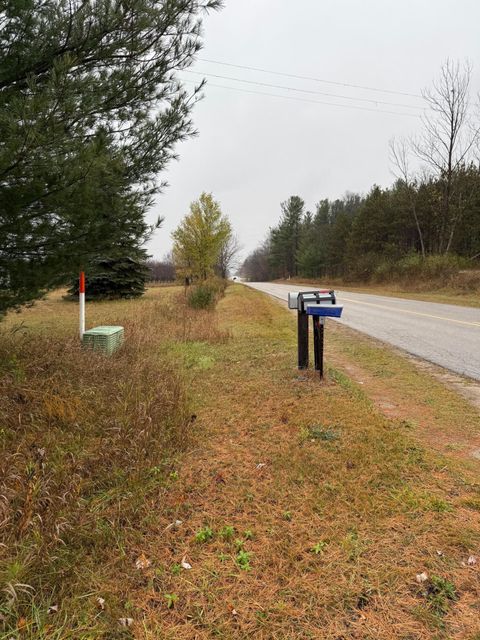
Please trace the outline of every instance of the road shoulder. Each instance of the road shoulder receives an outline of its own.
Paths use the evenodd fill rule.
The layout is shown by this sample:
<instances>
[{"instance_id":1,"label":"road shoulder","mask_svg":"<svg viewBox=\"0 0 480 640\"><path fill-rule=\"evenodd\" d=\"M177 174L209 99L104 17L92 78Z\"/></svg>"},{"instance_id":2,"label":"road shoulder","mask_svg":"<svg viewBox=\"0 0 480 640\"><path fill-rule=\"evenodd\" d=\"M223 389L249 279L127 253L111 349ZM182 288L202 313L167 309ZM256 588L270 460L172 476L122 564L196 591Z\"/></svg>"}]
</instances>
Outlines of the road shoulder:
<instances>
[{"instance_id":1,"label":"road shoulder","mask_svg":"<svg viewBox=\"0 0 480 640\"><path fill-rule=\"evenodd\" d=\"M480 383L454 374L350 328L330 322L327 355L334 366L342 368L364 391L386 417L407 420L413 431L422 442L440 453L469 461L477 457L480 446Z\"/></svg>"}]
</instances>

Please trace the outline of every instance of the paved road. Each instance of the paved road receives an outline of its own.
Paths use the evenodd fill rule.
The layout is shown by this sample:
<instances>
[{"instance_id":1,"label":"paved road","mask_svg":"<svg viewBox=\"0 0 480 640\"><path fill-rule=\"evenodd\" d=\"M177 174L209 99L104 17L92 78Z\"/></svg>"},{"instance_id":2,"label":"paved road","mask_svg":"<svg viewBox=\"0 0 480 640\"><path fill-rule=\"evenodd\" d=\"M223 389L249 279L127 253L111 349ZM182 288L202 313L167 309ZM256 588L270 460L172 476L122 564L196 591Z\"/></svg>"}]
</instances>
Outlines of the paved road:
<instances>
[{"instance_id":1,"label":"paved road","mask_svg":"<svg viewBox=\"0 0 480 640\"><path fill-rule=\"evenodd\" d=\"M365 294L337 291L337 303L344 306L343 315L339 322L457 373L480 380L480 309L474 308ZM286 301L288 292L316 289L309 285L304 286L267 283L244 283L258 290Z\"/></svg>"}]
</instances>

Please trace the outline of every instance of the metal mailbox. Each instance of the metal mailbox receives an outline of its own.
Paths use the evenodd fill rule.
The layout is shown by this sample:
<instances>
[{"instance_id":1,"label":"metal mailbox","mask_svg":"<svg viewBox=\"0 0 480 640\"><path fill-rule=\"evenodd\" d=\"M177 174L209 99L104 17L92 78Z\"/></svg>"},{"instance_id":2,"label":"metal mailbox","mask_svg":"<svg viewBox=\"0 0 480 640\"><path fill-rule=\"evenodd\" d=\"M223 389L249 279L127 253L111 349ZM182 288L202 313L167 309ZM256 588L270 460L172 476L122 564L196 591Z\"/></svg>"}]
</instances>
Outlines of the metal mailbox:
<instances>
[{"instance_id":1,"label":"metal mailbox","mask_svg":"<svg viewBox=\"0 0 480 640\"><path fill-rule=\"evenodd\" d=\"M311 291L288 293L288 306L292 309L297 309L298 329L298 369L307 369L309 365L309 342L308 319L311 315L313 324L315 370L319 370L320 378L323 378L324 329L326 317L341 318L343 307L336 304L336 296L334 290L319 290Z\"/></svg>"},{"instance_id":2,"label":"metal mailbox","mask_svg":"<svg viewBox=\"0 0 480 640\"><path fill-rule=\"evenodd\" d=\"M289 292L288 297L288 308L293 309L304 309L305 304L319 304L322 302L329 302L335 305L335 294L333 290L318 290L320 291L297 292Z\"/></svg>"},{"instance_id":3,"label":"metal mailbox","mask_svg":"<svg viewBox=\"0 0 480 640\"><path fill-rule=\"evenodd\" d=\"M343 307L339 305L328 305L330 306L322 305L307 305L307 315L323 317L334 317L338 318L342 316Z\"/></svg>"}]
</instances>

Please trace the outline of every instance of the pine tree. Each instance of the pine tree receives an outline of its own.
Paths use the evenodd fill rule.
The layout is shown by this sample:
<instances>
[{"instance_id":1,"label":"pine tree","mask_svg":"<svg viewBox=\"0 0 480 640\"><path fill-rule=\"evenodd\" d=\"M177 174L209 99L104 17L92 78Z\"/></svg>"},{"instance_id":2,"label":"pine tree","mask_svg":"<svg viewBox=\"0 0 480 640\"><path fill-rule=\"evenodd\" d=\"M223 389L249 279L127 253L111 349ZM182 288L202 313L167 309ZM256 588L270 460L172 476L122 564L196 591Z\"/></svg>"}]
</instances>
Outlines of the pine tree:
<instances>
[{"instance_id":1,"label":"pine tree","mask_svg":"<svg viewBox=\"0 0 480 640\"><path fill-rule=\"evenodd\" d=\"M298 271L302 276L311 277L315 277L324 276L326 269L326 259L329 240L329 220L330 204L328 199L320 201L317 205L315 216L309 214L305 216L302 227L301 242L298 257Z\"/></svg>"},{"instance_id":2,"label":"pine tree","mask_svg":"<svg viewBox=\"0 0 480 640\"><path fill-rule=\"evenodd\" d=\"M301 233L305 202L299 196L291 196L289 199L281 204L282 215L279 225L275 228L271 230L270 239L271 261L272 268L276 271L277 275L284 277L295 276L298 272L298 261L301 239Z\"/></svg>"},{"instance_id":3,"label":"pine tree","mask_svg":"<svg viewBox=\"0 0 480 640\"><path fill-rule=\"evenodd\" d=\"M89 0L6 0L1 7L0 59L0 313L35 299L52 287L65 282L94 256L110 254L110 247L128 239L140 246L151 230L144 222L144 214L161 186L156 178L173 156L176 143L194 134L190 114L201 87L187 93L175 74L191 65L201 46L201 13L220 5L219 0Z\"/></svg>"},{"instance_id":4,"label":"pine tree","mask_svg":"<svg viewBox=\"0 0 480 640\"><path fill-rule=\"evenodd\" d=\"M145 284L149 276L149 269L145 261L139 258L125 257L104 257L92 261L86 273L86 299L91 301L108 299L110 300L123 298L127 299L140 297L145 292ZM69 291L69 299L78 300L79 286L78 279L76 279Z\"/></svg>"}]
</instances>

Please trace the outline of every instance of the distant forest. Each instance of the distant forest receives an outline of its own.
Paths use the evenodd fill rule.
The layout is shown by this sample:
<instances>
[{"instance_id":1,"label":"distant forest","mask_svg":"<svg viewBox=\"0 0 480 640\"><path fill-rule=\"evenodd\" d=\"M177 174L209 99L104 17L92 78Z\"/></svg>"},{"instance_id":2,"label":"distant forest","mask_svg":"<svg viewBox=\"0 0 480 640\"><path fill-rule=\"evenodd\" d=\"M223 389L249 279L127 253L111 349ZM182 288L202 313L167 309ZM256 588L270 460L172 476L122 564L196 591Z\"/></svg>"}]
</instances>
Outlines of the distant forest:
<instances>
[{"instance_id":1,"label":"distant forest","mask_svg":"<svg viewBox=\"0 0 480 640\"><path fill-rule=\"evenodd\" d=\"M442 185L435 181L430 181L408 191L400 180L386 190L375 185L366 196L347 194L344 198L334 200L324 199L317 204L315 213L306 211L304 202L298 195L281 204L282 212L279 224L271 229L265 242L247 257L240 272L249 280L264 280L293 277L315 278L328 276L361 281L389 279L425 265L425 269L454 269L458 267L480 268L480 169L472 167L463 178L470 183L470 196L454 229L445 236L445 226L442 222L440 206ZM414 198L418 221L422 230L423 252L412 211L411 197Z\"/></svg>"},{"instance_id":2,"label":"distant forest","mask_svg":"<svg viewBox=\"0 0 480 640\"><path fill-rule=\"evenodd\" d=\"M447 61L432 89L423 94L427 105L421 134L414 139L390 142L391 159L396 179L388 189L375 186L365 195L350 193L337 200L321 199L313 212L307 211L301 197L293 196L281 205L281 216L278 224L270 230L263 244L249 255L242 266L241 273L246 279L255 280L295 277L313 278L330 277L354 281L385 280L413 276L436 277L463 268L480 269L480 115L469 101L470 66Z\"/></svg>"}]
</instances>

